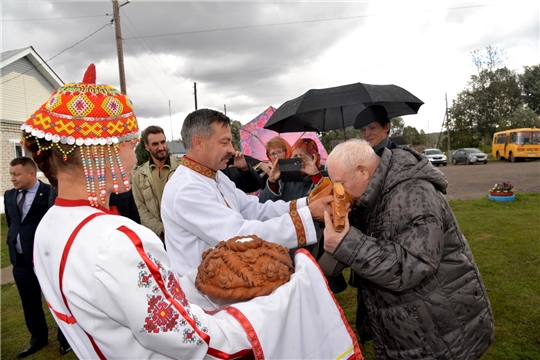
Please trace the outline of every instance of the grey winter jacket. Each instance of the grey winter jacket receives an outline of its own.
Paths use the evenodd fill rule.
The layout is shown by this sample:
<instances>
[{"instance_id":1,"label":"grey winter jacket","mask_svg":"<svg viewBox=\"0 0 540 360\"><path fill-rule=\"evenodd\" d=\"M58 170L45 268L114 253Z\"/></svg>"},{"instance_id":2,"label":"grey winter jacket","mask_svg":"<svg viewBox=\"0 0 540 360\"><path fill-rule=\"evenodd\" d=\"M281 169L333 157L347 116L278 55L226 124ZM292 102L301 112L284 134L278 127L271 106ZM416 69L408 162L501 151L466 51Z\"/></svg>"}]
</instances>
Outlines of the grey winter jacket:
<instances>
[{"instance_id":1,"label":"grey winter jacket","mask_svg":"<svg viewBox=\"0 0 540 360\"><path fill-rule=\"evenodd\" d=\"M377 359L479 359L494 338L493 315L484 285L470 248L443 194L447 185L444 174L415 152L407 149L383 149L378 152L381 156L381 162L351 215L351 228L333 254L334 258L347 265L354 271L358 288L359 312L357 316L357 327L364 343L366 335L373 338Z\"/></svg>"}]
</instances>

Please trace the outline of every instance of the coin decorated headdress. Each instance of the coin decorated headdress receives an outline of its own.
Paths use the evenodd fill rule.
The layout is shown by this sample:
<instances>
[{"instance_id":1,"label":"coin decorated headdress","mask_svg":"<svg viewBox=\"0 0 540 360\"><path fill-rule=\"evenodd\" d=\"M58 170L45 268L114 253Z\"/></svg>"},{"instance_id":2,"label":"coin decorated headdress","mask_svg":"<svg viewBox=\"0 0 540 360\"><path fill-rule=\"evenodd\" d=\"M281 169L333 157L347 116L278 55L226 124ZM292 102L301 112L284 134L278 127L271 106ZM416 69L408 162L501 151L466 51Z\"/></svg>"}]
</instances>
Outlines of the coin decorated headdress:
<instances>
[{"instance_id":1,"label":"coin decorated headdress","mask_svg":"<svg viewBox=\"0 0 540 360\"><path fill-rule=\"evenodd\" d=\"M112 165L113 155L117 160L126 189L130 187L122 167L118 153L120 144L130 141L135 142L139 139L139 130L137 120L133 110L133 105L126 95L109 85L96 85L96 71L93 63L88 68L81 83L72 83L66 84L54 92L51 96L21 127L23 134L21 142L31 137L35 138L38 148L38 154L55 146L61 151L65 162L74 150L79 146L87 184L88 198L92 205L97 205L98 192L102 203L105 197L105 160L111 162L111 170L115 189L118 193L118 188L115 171Z\"/></svg>"}]
</instances>

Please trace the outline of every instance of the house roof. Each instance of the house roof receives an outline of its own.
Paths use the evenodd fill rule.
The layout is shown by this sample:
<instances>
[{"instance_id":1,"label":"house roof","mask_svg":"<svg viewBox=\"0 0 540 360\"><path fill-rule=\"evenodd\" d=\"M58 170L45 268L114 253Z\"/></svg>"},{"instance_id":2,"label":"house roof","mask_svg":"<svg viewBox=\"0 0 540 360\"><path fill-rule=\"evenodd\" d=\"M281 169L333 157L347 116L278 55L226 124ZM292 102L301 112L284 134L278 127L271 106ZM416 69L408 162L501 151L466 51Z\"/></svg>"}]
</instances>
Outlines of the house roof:
<instances>
[{"instance_id":1,"label":"house roof","mask_svg":"<svg viewBox=\"0 0 540 360\"><path fill-rule=\"evenodd\" d=\"M187 152L186 151L182 143L181 142L173 141L167 141L167 145L170 153L175 154L184 154Z\"/></svg>"},{"instance_id":2,"label":"house roof","mask_svg":"<svg viewBox=\"0 0 540 360\"><path fill-rule=\"evenodd\" d=\"M28 46L30 47L8 50L0 53L0 59L1 63L0 68L3 68L20 59L26 57L45 78L56 88L58 88L64 85L64 83L59 77L49 66L41 57L35 50L32 46Z\"/></svg>"}]
</instances>

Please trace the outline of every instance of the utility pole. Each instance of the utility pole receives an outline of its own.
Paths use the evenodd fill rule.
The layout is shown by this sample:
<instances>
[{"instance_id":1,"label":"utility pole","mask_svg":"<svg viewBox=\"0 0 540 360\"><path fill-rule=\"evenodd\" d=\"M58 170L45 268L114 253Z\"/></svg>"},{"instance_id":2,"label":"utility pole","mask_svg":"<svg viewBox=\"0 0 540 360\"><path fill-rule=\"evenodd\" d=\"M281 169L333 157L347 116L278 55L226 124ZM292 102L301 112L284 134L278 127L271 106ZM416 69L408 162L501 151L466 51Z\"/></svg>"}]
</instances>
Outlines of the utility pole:
<instances>
[{"instance_id":1,"label":"utility pole","mask_svg":"<svg viewBox=\"0 0 540 360\"><path fill-rule=\"evenodd\" d=\"M168 101L169 105L169 114L170 118L171 134L171 141L174 141L174 136L172 123L171 106L171 102L170 100Z\"/></svg>"},{"instance_id":2,"label":"utility pole","mask_svg":"<svg viewBox=\"0 0 540 360\"><path fill-rule=\"evenodd\" d=\"M226 105L225 103L224 105L224 114L226 115L227 114Z\"/></svg>"},{"instance_id":3,"label":"utility pole","mask_svg":"<svg viewBox=\"0 0 540 360\"><path fill-rule=\"evenodd\" d=\"M120 21L119 8L129 3L131 1L129 0L121 5L118 4L118 0L112 0L113 6L113 16L115 27L115 32L117 48L118 63L119 67L120 84L121 92L127 95L125 76L124 65L123 48L121 30L121 25Z\"/></svg>"},{"instance_id":4,"label":"utility pole","mask_svg":"<svg viewBox=\"0 0 540 360\"><path fill-rule=\"evenodd\" d=\"M450 151L451 147L450 142L450 132L448 114L448 109L447 94L445 93L446 110L445 111L446 122L447 132L447 146L448 158L451 162L450 156L451 157Z\"/></svg>"},{"instance_id":5,"label":"utility pole","mask_svg":"<svg viewBox=\"0 0 540 360\"><path fill-rule=\"evenodd\" d=\"M198 110L197 103L197 95L196 82L194 82L194 94L195 106L195 110Z\"/></svg>"}]
</instances>

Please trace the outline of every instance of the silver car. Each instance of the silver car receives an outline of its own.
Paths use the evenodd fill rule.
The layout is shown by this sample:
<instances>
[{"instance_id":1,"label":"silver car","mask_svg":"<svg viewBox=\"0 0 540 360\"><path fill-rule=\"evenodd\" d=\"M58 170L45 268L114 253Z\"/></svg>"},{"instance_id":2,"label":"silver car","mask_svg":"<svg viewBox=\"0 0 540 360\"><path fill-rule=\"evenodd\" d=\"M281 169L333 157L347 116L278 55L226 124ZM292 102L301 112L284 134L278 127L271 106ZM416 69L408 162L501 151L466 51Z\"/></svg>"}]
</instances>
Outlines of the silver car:
<instances>
[{"instance_id":1,"label":"silver car","mask_svg":"<svg viewBox=\"0 0 540 360\"><path fill-rule=\"evenodd\" d=\"M481 163L488 164L488 159L487 155L478 149L474 148L462 148L455 151L452 156L452 161L455 166L459 163L465 163L471 165L475 163Z\"/></svg>"},{"instance_id":2,"label":"silver car","mask_svg":"<svg viewBox=\"0 0 540 360\"><path fill-rule=\"evenodd\" d=\"M438 166L441 164L444 166L448 165L447 164L447 158L446 156L441 150L437 149L423 149L425 150L421 153L426 156L431 163L436 166Z\"/></svg>"}]
</instances>

